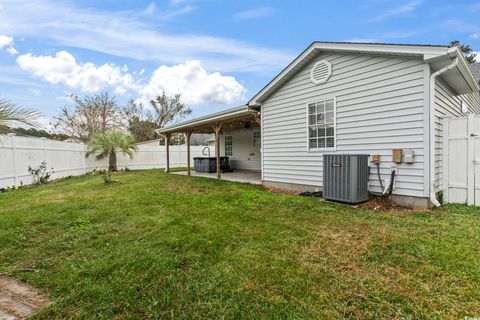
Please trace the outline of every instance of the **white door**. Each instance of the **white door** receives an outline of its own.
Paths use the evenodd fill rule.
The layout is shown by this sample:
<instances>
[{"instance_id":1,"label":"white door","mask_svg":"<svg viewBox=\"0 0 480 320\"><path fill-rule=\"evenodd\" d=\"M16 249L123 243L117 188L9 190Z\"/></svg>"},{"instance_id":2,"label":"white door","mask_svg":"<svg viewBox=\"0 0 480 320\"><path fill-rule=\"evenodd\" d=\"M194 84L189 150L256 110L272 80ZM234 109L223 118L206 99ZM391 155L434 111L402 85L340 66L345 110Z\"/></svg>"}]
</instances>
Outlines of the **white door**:
<instances>
[{"instance_id":1,"label":"white door","mask_svg":"<svg viewBox=\"0 0 480 320\"><path fill-rule=\"evenodd\" d=\"M444 134L444 174L446 189L445 188L447 202L454 203L464 203L472 205L480 205L480 116L470 115L466 118L455 118L447 119Z\"/></svg>"},{"instance_id":2,"label":"white door","mask_svg":"<svg viewBox=\"0 0 480 320\"><path fill-rule=\"evenodd\" d=\"M240 129L229 133L225 133L225 137L230 136L230 140L231 144L230 149L230 166L234 169L241 170L260 171L261 167L261 156L260 147L261 143L259 135L254 135L254 131L247 129ZM225 150L225 140L222 138L222 150Z\"/></svg>"}]
</instances>

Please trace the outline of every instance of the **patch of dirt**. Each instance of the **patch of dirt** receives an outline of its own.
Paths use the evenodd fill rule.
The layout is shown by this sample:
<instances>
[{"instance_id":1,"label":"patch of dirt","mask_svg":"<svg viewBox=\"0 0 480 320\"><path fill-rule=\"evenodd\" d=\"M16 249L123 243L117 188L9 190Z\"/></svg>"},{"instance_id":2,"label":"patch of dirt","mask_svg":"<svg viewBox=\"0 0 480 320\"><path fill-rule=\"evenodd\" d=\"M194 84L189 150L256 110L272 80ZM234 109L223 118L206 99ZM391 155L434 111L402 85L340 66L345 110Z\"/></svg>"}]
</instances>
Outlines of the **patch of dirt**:
<instances>
[{"instance_id":1,"label":"patch of dirt","mask_svg":"<svg viewBox=\"0 0 480 320\"><path fill-rule=\"evenodd\" d=\"M371 240L369 237L372 232L371 228L364 226L358 226L342 228L338 228L321 226L316 228L314 240L309 244L301 249L299 256L304 265L314 270L320 268L327 268L327 266L340 272L357 271L359 267L356 264L357 260L361 258L368 250Z\"/></svg>"},{"instance_id":2,"label":"patch of dirt","mask_svg":"<svg viewBox=\"0 0 480 320\"><path fill-rule=\"evenodd\" d=\"M191 190L190 188L189 192L194 193L209 193L210 189L206 187L202 187L203 186L199 187L191 187Z\"/></svg>"},{"instance_id":3,"label":"patch of dirt","mask_svg":"<svg viewBox=\"0 0 480 320\"><path fill-rule=\"evenodd\" d=\"M392 201L390 198L384 197L375 197L364 203L360 204L354 207L377 211L395 211L400 212L413 211L426 210L422 209L401 206Z\"/></svg>"},{"instance_id":4,"label":"patch of dirt","mask_svg":"<svg viewBox=\"0 0 480 320\"><path fill-rule=\"evenodd\" d=\"M0 320L9 320L26 319L32 316L51 303L49 299L35 288L27 284L12 278L8 278L0 273Z\"/></svg>"},{"instance_id":5,"label":"patch of dirt","mask_svg":"<svg viewBox=\"0 0 480 320\"><path fill-rule=\"evenodd\" d=\"M296 191L289 190L280 188L270 187L265 187L269 192L277 194L290 195L298 195L298 192Z\"/></svg>"}]
</instances>

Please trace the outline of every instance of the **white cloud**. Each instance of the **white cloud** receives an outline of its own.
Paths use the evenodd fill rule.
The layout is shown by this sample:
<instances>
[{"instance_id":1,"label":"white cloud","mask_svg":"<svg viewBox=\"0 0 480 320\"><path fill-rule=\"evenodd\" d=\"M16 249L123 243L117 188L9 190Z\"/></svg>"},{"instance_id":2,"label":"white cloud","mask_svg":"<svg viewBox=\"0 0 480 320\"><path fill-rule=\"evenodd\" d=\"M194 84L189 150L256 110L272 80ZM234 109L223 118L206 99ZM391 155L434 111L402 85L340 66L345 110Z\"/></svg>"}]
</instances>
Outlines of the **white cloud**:
<instances>
[{"instance_id":1,"label":"white cloud","mask_svg":"<svg viewBox=\"0 0 480 320\"><path fill-rule=\"evenodd\" d=\"M475 62L479 63L480 61L480 51L473 51L470 53L475 54L476 54L475 61Z\"/></svg>"},{"instance_id":2,"label":"white cloud","mask_svg":"<svg viewBox=\"0 0 480 320\"><path fill-rule=\"evenodd\" d=\"M249 10L239 12L234 15L235 20L248 20L262 18L266 17L271 15L274 11L272 8L268 7L259 7L261 8L257 8Z\"/></svg>"},{"instance_id":3,"label":"white cloud","mask_svg":"<svg viewBox=\"0 0 480 320\"><path fill-rule=\"evenodd\" d=\"M122 69L112 64L105 64L100 66L90 63L78 64L75 58L69 53L65 51L60 51L54 56L35 56L29 53L18 57L17 62L21 69L31 72L36 76L44 79L53 84L63 84L72 88L77 88L85 92L96 92L108 86L114 86L117 94L123 94L128 90L135 88L135 81L131 75L122 71Z\"/></svg>"},{"instance_id":4,"label":"white cloud","mask_svg":"<svg viewBox=\"0 0 480 320\"><path fill-rule=\"evenodd\" d=\"M196 8L192 6L188 5L180 8L174 8L167 10L163 11L159 11L155 3L152 2L139 14L155 18L162 21L166 21L171 20L177 17L193 12ZM176 4L172 4L172 6L176 6Z\"/></svg>"},{"instance_id":5,"label":"white cloud","mask_svg":"<svg viewBox=\"0 0 480 320\"><path fill-rule=\"evenodd\" d=\"M0 35L0 49L1 49L5 47L13 44L13 38L8 36L2 35Z\"/></svg>"},{"instance_id":6,"label":"white cloud","mask_svg":"<svg viewBox=\"0 0 480 320\"><path fill-rule=\"evenodd\" d=\"M55 128L54 127L50 118L42 116L38 119L39 129L42 129L47 131L48 132L53 132Z\"/></svg>"},{"instance_id":7,"label":"white cloud","mask_svg":"<svg viewBox=\"0 0 480 320\"><path fill-rule=\"evenodd\" d=\"M13 55L17 55L19 53L12 45L10 48L9 46L6 50L9 54Z\"/></svg>"},{"instance_id":8,"label":"white cloud","mask_svg":"<svg viewBox=\"0 0 480 320\"><path fill-rule=\"evenodd\" d=\"M6 48L5 49L9 54L14 55L18 54L18 52L13 46L14 41L13 37L2 35L0 35L0 49Z\"/></svg>"},{"instance_id":9,"label":"white cloud","mask_svg":"<svg viewBox=\"0 0 480 320\"><path fill-rule=\"evenodd\" d=\"M396 16L412 12L413 11L419 6L423 3L423 0L411 0L402 5L382 12L370 20L372 22L376 22L385 20L390 18Z\"/></svg>"},{"instance_id":10,"label":"white cloud","mask_svg":"<svg viewBox=\"0 0 480 320\"><path fill-rule=\"evenodd\" d=\"M93 8L82 8L70 1L44 0L1 0L5 10L0 10L0 30L15 37L32 37L47 43L91 50L108 54L139 60L149 60L168 65L182 63L189 60L198 60L209 70L225 72L261 72L270 73L278 70L293 59L292 55L286 52L232 39L195 34L181 34L163 31L165 26L154 19L150 20L145 18L141 11L135 12L110 12L97 10Z\"/></svg>"},{"instance_id":11,"label":"white cloud","mask_svg":"<svg viewBox=\"0 0 480 320\"><path fill-rule=\"evenodd\" d=\"M43 79L52 84L61 84L73 89L77 89L89 93L112 88L115 94L122 95L129 93L140 96L140 101L148 101L164 91L170 95L181 94L184 102L193 105L227 105L239 102L244 99L245 89L234 77L226 76L217 72L209 73L204 69L199 61L188 61L184 63L171 66L161 66L153 72L152 76L146 83L138 79L134 75L142 75L145 71L129 73L127 66L120 67L113 64L106 64L99 66L92 63L78 63L73 55L65 51L61 51L52 56L35 56L29 53L18 57L17 62L20 67L38 77Z\"/></svg>"},{"instance_id":12,"label":"white cloud","mask_svg":"<svg viewBox=\"0 0 480 320\"><path fill-rule=\"evenodd\" d=\"M187 62L169 67L167 66L162 66L155 70L149 82L141 91L141 101L147 101L151 99L165 91L167 95L172 95L178 93L182 94L182 99L185 103L193 105L217 105L221 104L226 105L240 102L244 97L246 90L234 77L224 76L217 72L213 73L209 73L204 69L199 61L187 61Z\"/></svg>"}]
</instances>

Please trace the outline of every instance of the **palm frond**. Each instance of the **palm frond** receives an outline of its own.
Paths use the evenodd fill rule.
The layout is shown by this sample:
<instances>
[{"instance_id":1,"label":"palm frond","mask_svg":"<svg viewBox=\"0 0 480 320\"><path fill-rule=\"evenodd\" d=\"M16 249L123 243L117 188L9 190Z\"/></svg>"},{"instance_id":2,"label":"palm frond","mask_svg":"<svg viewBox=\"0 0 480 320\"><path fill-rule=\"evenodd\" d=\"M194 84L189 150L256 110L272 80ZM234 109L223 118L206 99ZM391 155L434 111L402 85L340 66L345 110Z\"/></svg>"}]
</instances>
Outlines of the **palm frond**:
<instances>
[{"instance_id":1,"label":"palm frond","mask_svg":"<svg viewBox=\"0 0 480 320\"><path fill-rule=\"evenodd\" d=\"M38 127L38 121L41 116L40 112L30 109L22 108L9 101L4 99L0 99L0 130L5 130L4 128L21 123L29 126Z\"/></svg>"},{"instance_id":2,"label":"palm frond","mask_svg":"<svg viewBox=\"0 0 480 320\"><path fill-rule=\"evenodd\" d=\"M132 158L137 148L135 139L131 136L123 133L119 131L110 131L105 133L100 133L93 135L88 143L87 148L87 157L94 155L99 160L107 158L113 152L120 151Z\"/></svg>"}]
</instances>

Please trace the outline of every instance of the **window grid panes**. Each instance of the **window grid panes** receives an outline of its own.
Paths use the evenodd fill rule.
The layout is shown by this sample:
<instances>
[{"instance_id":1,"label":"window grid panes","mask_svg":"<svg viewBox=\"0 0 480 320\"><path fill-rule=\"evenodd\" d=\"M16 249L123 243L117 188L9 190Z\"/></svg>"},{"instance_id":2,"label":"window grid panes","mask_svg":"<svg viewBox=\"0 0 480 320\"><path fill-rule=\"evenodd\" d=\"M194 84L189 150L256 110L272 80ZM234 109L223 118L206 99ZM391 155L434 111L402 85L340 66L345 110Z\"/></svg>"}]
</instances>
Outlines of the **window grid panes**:
<instances>
[{"instance_id":1,"label":"window grid panes","mask_svg":"<svg viewBox=\"0 0 480 320\"><path fill-rule=\"evenodd\" d=\"M225 156L229 157L233 156L233 137L231 136L225 136L225 140L224 149Z\"/></svg>"},{"instance_id":2,"label":"window grid panes","mask_svg":"<svg viewBox=\"0 0 480 320\"><path fill-rule=\"evenodd\" d=\"M308 104L309 146L310 149L330 149L335 147L335 105L334 99L329 99L314 103Z\"/></svg>"}]
</instances>

